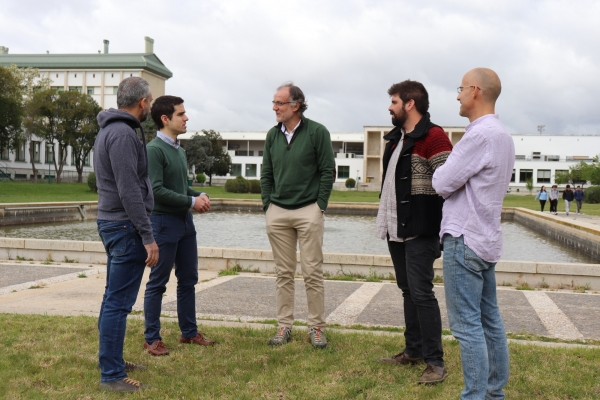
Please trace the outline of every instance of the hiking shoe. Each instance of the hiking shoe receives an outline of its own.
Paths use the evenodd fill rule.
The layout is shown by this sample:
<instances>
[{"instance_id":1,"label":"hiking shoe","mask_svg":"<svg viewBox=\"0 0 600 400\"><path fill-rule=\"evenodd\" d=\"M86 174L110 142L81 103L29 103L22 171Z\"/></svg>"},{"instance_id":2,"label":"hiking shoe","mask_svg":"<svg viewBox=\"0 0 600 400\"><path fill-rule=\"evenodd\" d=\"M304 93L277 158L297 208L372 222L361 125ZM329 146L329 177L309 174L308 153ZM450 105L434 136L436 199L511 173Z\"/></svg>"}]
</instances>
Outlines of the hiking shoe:
<instances>
[{"instance_id":1,"label":"hiking shoe","mask_svg":"<svg viewBox=\"0 0 600 400\"><path fill-rule=\"evenodd\" d=\"M162 356L167 355L170 353L169 352L164 344L161 340L158 340L150 344L146 342L144 343L144 347L148 352L149 353L154 356Z\"/></svg>"},{"instance_id":2,"label":"hiking shoe","mask_svg":"<svg viewBox=\"0 0 600 400\"><path fill-rule=\"evenodd\" d=\"M277 334L270 339L269 344L269 345L273 346L277 346L282 345L290 341L291 339L291 329L286 327L279 327L278 332Z\"/></svg>"},{"instance_id":3,"label":"hiking shoe","mask_svg":"<svg viewBox=\"0 0 600 400\"><path fill-rule=\"evenodd\" d=\"M150 385L145 385L138 381L129 378L125 378L117 381L105 382L100 382L99 388L106 391L123 392L135 392L141 389L148 388Z\"/></svg>"},{"instance_id":4,"label":"hiking shoe","mask_svg":"<svg viewBox=\"0 0 600 400\"><path fill-rule=\"evenodd\" d=\"M197 344L203 346L213 346L215 343L215 341L210 340L204 337L202 333L198 333L195 337L191 338L185 338L181 337L180 339L180 343L192 343Z\"/></svg>"},{"instance_id":5,"label":"hiking shoe","mask_svg":"<svg viewBox=\"0 0 600 400\"><path fill-rule=\"evenodd\" d=\"M430 364L428 364L422 375L418 381L419 384L434 384L443 382L448 375L447 371L446 371L445 367L441 367Z\"/></svg>"},{"instance_id":6,"label":"hiking shoe","mask_svg":"<svg viewBox=\"0 0 600 400\"><path fill-rule=\"evenodd\" d=\"M125 367L125 371L128 372L130 372L136 370L143 370L147 369L147 367L143 365L135 364L135 363L124 360Z\"/></svg>"},{"instance_id":7,"label":"hiking shoe","mask_svg":"<svg viewBox=\"0 0 600 400\"><path fill-rule=\"evenodd\" d=\"M322 328L318 327L312 327L309 332L310 340L311 344L315 347L318 348L323 349L327 347L327 341L323 331Z\"/></svg>"},{"instance_id":8,"label":"hiking shoe","mask_svg":"<svg viewBox=\"0 0 600 400\"><path fill-rule=\"evenodd\" d=\"M404 365L409 365L407 364L414 365L419 364L424 362L423 358L412 357L402 352L390 358L382 358L377 361L383 363L389 364Z\"/></svg>"}]
</instances>

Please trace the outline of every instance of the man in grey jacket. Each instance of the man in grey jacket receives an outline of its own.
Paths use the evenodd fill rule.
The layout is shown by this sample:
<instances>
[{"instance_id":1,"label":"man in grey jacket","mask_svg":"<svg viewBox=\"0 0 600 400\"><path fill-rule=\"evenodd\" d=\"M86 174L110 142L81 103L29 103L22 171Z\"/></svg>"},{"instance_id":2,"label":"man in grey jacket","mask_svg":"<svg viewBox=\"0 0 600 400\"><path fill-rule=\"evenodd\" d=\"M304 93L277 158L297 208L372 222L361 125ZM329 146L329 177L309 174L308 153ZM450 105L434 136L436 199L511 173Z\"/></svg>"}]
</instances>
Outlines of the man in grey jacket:
<instances>
[{"instance_id":1,"label":"man in grey jacket","mask_svg":"<svg viewBox=\"0 0 600 400\"><path fill-rule=\"evenodd\" d=\"M120 83L117 93L118 110L112 109L100 112L97 118L101 129L94 144L94 169L96 176L99 197L98 204L98 230L107 254L106 285L98 322L99 334L99 364L101 371L100 389L123 392L136 392L145 385L127 377L126 372L146 368L123 360L123 349L127 315L131 312L137 297L145 267L155 266L159 256L159 250L153 236L150 220L150 216L154 203L152 188L148 175L147 156L144 133L140 124L148 117L152 96L148 82L138 77L130 77ZM142 132L142 141L137 137L136 128Z\"/></svg>"}]
</instances>

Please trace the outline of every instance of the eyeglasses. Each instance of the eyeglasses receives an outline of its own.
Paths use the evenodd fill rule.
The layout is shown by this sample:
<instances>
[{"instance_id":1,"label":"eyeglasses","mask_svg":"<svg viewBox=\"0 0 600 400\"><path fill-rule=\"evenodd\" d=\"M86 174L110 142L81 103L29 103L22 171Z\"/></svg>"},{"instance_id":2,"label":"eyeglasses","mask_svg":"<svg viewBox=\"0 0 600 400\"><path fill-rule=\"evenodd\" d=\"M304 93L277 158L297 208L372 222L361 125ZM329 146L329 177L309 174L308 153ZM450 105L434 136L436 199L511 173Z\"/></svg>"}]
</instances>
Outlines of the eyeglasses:
<instances>
[{"instance_id":1,"label":"eyeglasses","mask_svg":"<svg viewBox=\"0 0 600 400\"><path fill-rule=\"evenodd\" d=\"M286 104L294 104L297 102L291 101L288 102L272 101L273 106L281 107L285 105Z\"/></svg>"},{"instance_id":2,"label":"eyeglasses","mask_svg":"<svg viewBox=\"0 0 600 400\"><path fill-rule=\"evenodd\" d=\"M477 86L472 85L470 86L460 86L457 88L457 92L460 93L466 88L476 88L482 91L482 88L481 88Z\"/></svg>"}]
</instances>

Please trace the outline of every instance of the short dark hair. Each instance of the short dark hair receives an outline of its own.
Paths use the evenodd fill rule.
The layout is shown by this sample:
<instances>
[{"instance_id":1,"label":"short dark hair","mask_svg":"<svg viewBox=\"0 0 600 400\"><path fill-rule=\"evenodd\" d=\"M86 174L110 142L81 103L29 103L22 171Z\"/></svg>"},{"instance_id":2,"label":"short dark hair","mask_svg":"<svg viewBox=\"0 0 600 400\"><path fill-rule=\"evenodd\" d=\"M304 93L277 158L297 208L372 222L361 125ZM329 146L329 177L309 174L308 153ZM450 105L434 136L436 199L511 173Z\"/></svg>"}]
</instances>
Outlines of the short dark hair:
<instances>
[{"instance_id":1,"label":"short dark hair","mask_svg":"<svg viewBox=\"0 0 600 400\"><path fill-rule=\"evenodd\" d=\"M151 108L151 116L158 129L162 129L164 126L161 119L162 116L165 115L170 119L171 119L175 110L175 106L184 103L183 99L175 96L165 95L157 98L154 102Z\"/></svg>"},{"instance_id":2,"label":"short dark hair","mask_svg":"<svg viewBox=\"0 0 600 400\"><path fill-rule=\"evenodd\" d=\"M308 107L306 102L305 97L301 89L290 81L283 84L276 89L279 90L286 87L289 88L290 100L292 102L299 103L300 107L298 112L301 116Z\"/></svg>"},{"instance_id":3,"label":"short dark hair","mask_svg":"<svg viewBox=\"0 0 600 400\"><path fill-rule=\"evenodd\" d=\"M404 104L414 99L416 110L423 115L428 111L429 106L428 93L423 84L416 81L406 80L402 82L393 84L388 90L388 96L398 95Z\"/></svg>"}]
</instances>

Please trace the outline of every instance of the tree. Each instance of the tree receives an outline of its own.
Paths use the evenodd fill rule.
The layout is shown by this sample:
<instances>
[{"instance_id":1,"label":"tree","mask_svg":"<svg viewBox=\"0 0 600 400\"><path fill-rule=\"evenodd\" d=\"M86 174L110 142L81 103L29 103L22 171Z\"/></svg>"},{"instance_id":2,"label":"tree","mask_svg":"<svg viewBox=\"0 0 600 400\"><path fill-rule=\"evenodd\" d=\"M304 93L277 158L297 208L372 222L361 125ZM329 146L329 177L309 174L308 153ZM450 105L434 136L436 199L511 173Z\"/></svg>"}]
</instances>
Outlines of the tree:
<instances>
[{"instance_id":1,"label":"tree","mask_svg":"<svg viewBox=\"0 0 600 400\"><path fill-rule=\"evenodd\" d=\"M21 135L21 131L22 119L24 115L24 111L22 103L22 96L18 79L14 76L8 68L0 67L0 149L9 148L14 148Z\"/></svg>"},{"instance_id":2,"label":"tree","mask_svg":"<svg viewBox=\"0 0 600 400\"><path fill-rule=\"evenodd\" d=\"M27 112L31 119L30 126L31 130L35 132L38 137L45 139L48 143L52 143L59 138L59 132L60 116L58 111L57 102L58 95L54 89L45 89L34 94L32 100L29 102ZM60 170L57 164L57 159L54 146L52 146L52 156L56 174L56 182L60 183L60 175L64 161L61 156L60 165ZM64 155L66 151L66 140L63 141L64 147L62 153Z\"/></svg>"},{"instance_id":3,"label":"tree","mask_svg":"<svg viewBox=\"0 0 600 400\"><path fill-rule=\"evenodd\" d=\"M143 122L141 124L142 128L144 131L145 136L146 140L146 144L148 143L156 137L158 129L156 125L150 115L148 115L147 119ZM141 139L141 133L139 133L140 141Z\"/></svg>"},{"instance_id":4,"label":"tree","mask_svg":"<svg viewBox=\"0 0 600 400\"><path fill-rule=\"evenodd\" d=\"M70 101L65 111L65 117L61 123L66 125L64 128L68 137L68 143L71 147L72 153L72 159L78 174L78 183L82 183L83 168L86 160L93 148L95 140L99 130L99 126L97 120L97 115L102 109L91 96L74 92L69 92Z\"/></svg>"},{"instance_id":5,"label":"tree","mask_svg":"<svg viewBox=\"0 0 600 400\"><path fill-rule=\"evenodd\" d=\"M531 195L533 188L533 180L530 178L526 180L526 187L529 191Z\"/></svg>"},{"instance_id":6,"label":"tree","mask_svg":"<svg viewBox=\"0 0 600 400\"><path fill-rule=\"evenodd\" d=\"M74 145L78 154L79 162L78 172L80 183L84 158L91 149L98 128L95 124L95 118L99 108L95 101L84 94L74 91L56 93L52 88L35 93L32 100L29 104L28 112L32 119L32 126L37 135L49 142L57 144L59 157L56 156L54 146L52 146L53 162L55 169L57 183L61 183L61 174L66 161L67 149L69 145Z\"/></svg>"},{"instance_id":7,"label":"tree","mask_svg":"<svg viewBox=\"0 0 600 400\"><path fill-rule=\"evenodd\" d=\"M600 166L597 161L597 159L593 159L596 160L590 164L588 164L583 161L575 165L571 166L567 172L560 172L555 175L555 182L558 184L564 184L568 183L574 185L585 185L589 180L593 184L600 184Z\"/></svg>"},{"instance_id":8,"label":"tree","mask_svg":"<svg viewBox=\"0 0 600 400\"><path fill-rule=\"evenodd\" d=\"M40 78L39 70L32 68L19 68L13 64L6 68L19 83L20 99L24 113L23 124L23 129L20 129L21 133L20 138L27 140L30 144L36 136L33 130L32 117L28 112L29 104L32 100L34 95L37 91L49 89L51 81L49 78ZM37 182L38 171L35 166L34 147L31 145L29 147L30 159L33 175L34 182Z\"/></svg>"},{"instance_id":9,"label":"tree","mask_svg":"<svg viewBox=\"0 0 600 400\"><path fill-rule=\"evenodd\" d=\"M231 159L227 151L223 148L221 135L213 130L202 130L203 135L195 134L184 146L188 160L188 167L195 166L197 173L202 172L209 176L209 186L212 186L212 175L225 175L229 172L231 164Z\"/></svg>"}]
</instances>

